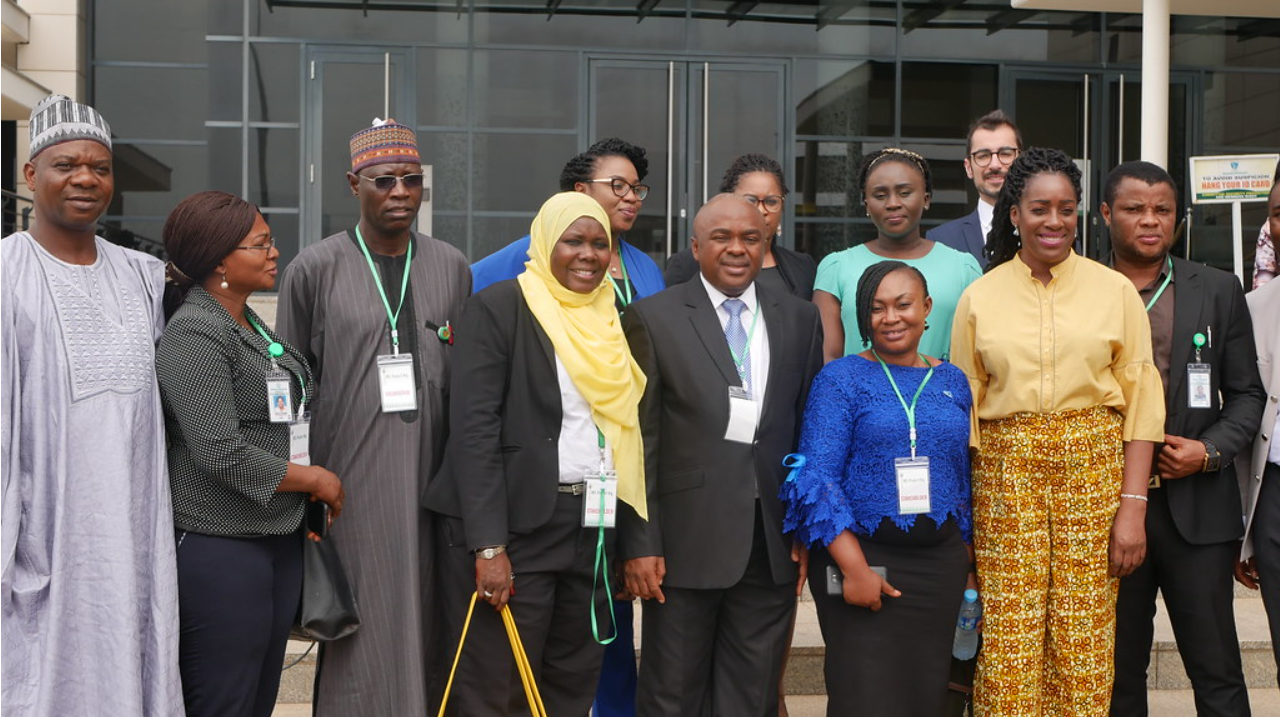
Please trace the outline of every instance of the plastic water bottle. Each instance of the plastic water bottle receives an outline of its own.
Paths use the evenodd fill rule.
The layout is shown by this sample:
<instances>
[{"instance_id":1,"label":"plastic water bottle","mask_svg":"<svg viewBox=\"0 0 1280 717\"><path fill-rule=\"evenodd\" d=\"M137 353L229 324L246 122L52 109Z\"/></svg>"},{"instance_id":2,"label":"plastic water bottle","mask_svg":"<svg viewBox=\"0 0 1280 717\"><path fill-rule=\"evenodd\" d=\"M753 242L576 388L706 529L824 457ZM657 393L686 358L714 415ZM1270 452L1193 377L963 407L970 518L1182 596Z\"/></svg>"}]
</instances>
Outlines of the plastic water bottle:
<instances>
[{"instance_id":1,"label":"plastic water bottle","mask_svg":"<svg viewBox=\"0 0 1280 717\"><path fill-rule=\"evenodd\" d=\"M976 656L978 645L978 632L977 627L982 611L977 590L967 589L960 609L956 627L953 645L953 656L960 660L970 660Z\"/></svg>"}]
</instances>

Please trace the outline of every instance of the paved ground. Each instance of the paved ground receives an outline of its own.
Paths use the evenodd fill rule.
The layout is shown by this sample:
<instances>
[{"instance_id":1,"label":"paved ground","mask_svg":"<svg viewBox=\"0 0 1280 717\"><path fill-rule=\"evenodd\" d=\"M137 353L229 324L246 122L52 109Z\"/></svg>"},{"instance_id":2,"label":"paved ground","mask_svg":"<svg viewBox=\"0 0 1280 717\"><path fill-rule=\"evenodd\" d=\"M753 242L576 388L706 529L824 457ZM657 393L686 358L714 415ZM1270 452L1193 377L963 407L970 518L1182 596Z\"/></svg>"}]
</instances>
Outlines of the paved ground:
<instances>
[{"instance_id":1,"label":"paved ground","mask_svg":"<svg viewBox=\"0 0 1280 717\"><path fill-rule=\"evenodd\" d=\"M1160 717L1196 717L1191 690L1154 690L1149 693L1150 714ZM1254 689L1250 691L1250 700L1253 714L1257 717L1280 716L1280 689L1268 689ZM826 696L792 696L787 699L790 717L825 717ZM272 717L310 717L310 704L278 705Z\"/></svg>"}]
</instances>

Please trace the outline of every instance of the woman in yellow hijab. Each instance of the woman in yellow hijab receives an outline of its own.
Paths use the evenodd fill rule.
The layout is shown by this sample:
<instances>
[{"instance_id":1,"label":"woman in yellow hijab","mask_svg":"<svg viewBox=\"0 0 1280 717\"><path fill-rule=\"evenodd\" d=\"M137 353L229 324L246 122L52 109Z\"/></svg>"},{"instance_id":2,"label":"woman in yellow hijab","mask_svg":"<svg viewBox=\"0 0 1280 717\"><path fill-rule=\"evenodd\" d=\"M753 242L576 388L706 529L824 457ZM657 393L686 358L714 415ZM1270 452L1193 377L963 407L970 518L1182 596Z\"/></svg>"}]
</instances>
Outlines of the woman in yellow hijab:
<instances>
[{"instance_id":1,"label":"woman in yellow hijab","mask_svg":"<svg viewBox=\"0 0 1280 717\"><path fill-rule=\"evenodd\" d=\"M549 715L587 715L594 697L604 646L615 633L610 611L615 496L642 512L645 508L643 449L637 414L646 379L630 355L607 279L611 245L608 217L596 201L583 193L565 192L550 197L532 223L528 267L518 278L497 283L470 298L464 308L452 356L450 435L442 467L427 488L423 504L440 514L440 596L454 634L444 636L447 653L456 643L473 592L498 611L509 602ZM450 712L461 715L503 715L525 700L499 615L484 609L475 614L449 698Z\"/></svg>"}]
</instances>

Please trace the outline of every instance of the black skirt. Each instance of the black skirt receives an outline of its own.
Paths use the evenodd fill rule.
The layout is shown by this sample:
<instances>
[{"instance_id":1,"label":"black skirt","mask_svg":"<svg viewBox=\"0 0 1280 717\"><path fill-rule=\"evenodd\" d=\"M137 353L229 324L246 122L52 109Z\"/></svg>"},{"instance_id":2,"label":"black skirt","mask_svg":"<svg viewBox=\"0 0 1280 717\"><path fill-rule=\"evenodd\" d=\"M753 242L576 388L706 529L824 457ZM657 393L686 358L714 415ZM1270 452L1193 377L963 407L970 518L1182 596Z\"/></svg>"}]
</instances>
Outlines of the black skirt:
<instances>
[{"instance_id":1,"label":"black skirt","mask_svg":"<svg viewBox=\"0 0 1280 717\"><path fill-rule=\"evenodd\" d=\"M931 519L920 515L910 531L903 531L887 519L872 536L858 538L869 565L886 567L888 583L903 593L900 598L882 597L882 608L877 612L845 603L842 597L826 594L826 569L835 563L826 549L816 548L810 554L809 580L825 644L825 672L828 701L827 717L855 715L893 715L897 717L936 717L943 714L947 696L954 631L969 569L969 556L957 525L950 519L940 527Z\"/></svg>"}]
</instances>

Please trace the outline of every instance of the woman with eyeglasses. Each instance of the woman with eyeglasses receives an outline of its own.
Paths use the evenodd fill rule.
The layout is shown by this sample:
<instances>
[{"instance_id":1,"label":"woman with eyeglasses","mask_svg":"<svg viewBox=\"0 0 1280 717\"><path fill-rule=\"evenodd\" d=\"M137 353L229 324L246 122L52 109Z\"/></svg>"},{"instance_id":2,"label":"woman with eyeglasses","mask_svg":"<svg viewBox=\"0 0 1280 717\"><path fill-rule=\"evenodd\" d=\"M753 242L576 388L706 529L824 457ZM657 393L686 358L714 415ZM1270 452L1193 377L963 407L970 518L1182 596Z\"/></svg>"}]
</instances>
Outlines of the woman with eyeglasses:
<instances>
[{"instance_id":1,"label":"woman with eyeglasses","mask_svg":"<svg viewBox=\"0 0 1280 717\"><path fill-rule=\"evenodd\" d=\"M332 519L341 512L345 495L340 478L329 470L309 464L306 404L316 391L311 369L301 353L274 333L246 302L251 293L274 289L278 254L267 223L254 206L230 194L209 190L184 199L168 217L163 232L168 261L165 306L168 323L155 355L169 445L168 457L177 546L181 634L180 665L187 716L269 717L274 709L286 644L302 593L302 523L309 503L324 502Z\"/></svg>"},{"instance_id":2,"label":"woman with eyeglasses","mask_svg":"<svg viewBox=\"0 0 1280 717\"><path fill-rule=\"evenodd\" d=\"M748 154L737 157L727 170L722 180L719 191L743 196L760 210L765 220L767 239L765 247L763 268L756 280L775 291L794 295L807 301L812 298L816 264L810 256L790 250L777 244L782 234L781 224L788 190L781 166L770 157L760 154ZM683 283L699 274L699 267L689 248L672 255L668 261L664 276L668 287Z\"/></svg>"},{"instance_id":3,"label":"woman with eyeglasses","mask_svg":"<svg viewBox=\"0 0 1280 717\"><path fill-rule=\"evenodd\" d=\"M932 179L928 163L920 154L900 148L886 148L866 156L859 171L858 182L867 211L878 233L872 241L827 255L819 265L813 299L822 316L824 333L824 354L827 362L869 348L858 332L855 300L857 283L867 267L887 259L898 260L921 271L928 283L933 303L931 321L925 324L921 347L922 353L946 360L949 355L951 324L957 302L966 287L981 275L977 261L971 256L925 238L919 225L932 197Z\"/></svg>"}]
</instances>

